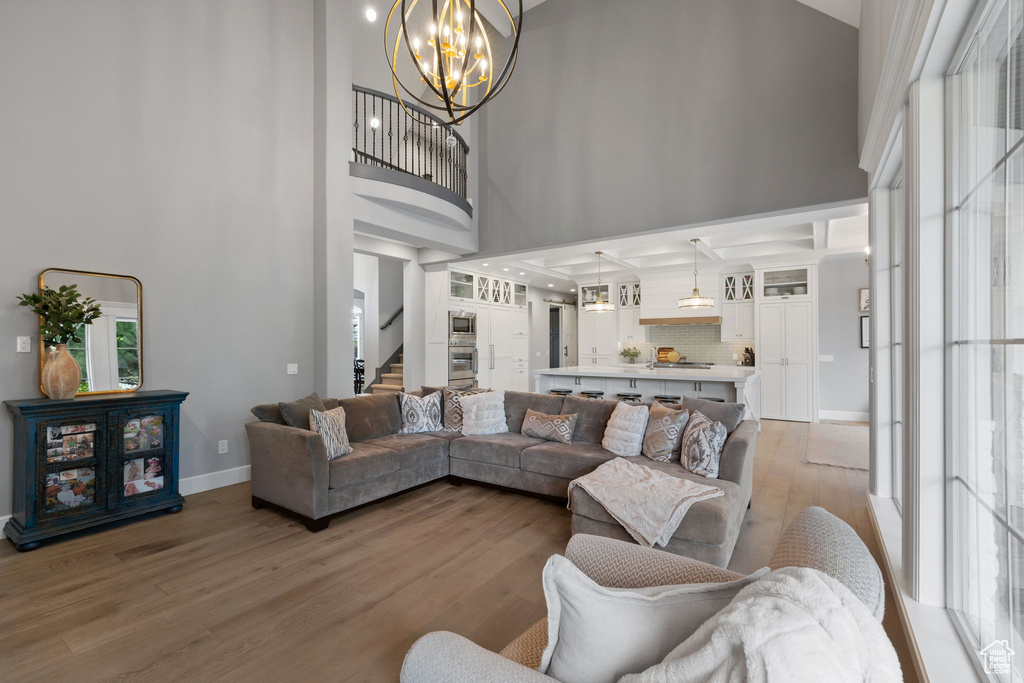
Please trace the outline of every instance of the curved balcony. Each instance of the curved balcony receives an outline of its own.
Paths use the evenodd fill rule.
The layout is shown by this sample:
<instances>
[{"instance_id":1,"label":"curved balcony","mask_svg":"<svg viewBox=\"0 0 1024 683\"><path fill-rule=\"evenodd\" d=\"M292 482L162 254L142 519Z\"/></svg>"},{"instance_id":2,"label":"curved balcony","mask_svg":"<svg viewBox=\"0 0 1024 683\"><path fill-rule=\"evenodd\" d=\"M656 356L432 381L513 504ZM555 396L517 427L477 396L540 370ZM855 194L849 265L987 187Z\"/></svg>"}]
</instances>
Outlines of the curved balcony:
<instances>
[{"instance_id":1,"label":"curved balcony","mask_svg":"<svg viewBox=\"0 0 1024 683\"><path fill-rule=\"evenodd\" d=\"M467 200L467 163L469 146L458 132L448 127L445 121L407 102L404 108L393 95L353 84L354 127L353 140L353 160L350 166L350 175L392 184L422 192L455 205L472 218L472 207Z\"/></svg>"}]
</instances>

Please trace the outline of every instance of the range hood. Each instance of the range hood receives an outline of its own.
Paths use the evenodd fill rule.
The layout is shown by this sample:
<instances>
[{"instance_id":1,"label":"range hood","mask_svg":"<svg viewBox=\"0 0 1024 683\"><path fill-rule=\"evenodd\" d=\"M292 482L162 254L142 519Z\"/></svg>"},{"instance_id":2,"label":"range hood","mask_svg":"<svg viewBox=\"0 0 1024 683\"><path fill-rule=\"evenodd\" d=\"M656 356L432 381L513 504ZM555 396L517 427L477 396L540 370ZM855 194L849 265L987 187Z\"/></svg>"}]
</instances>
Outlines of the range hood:
<instances>
[{"instance_id":1,"label":"range hood","mask_svg":"<svg viewBox=\"0 0 1024 683\"><path fill-rule=\"evenodd\" d=\"M654 318L641 318L638 323L642 326L690 325L699 324L721 324L722 320L720 316L711 316L697 317L676 317Z\"/></svg>"}]
</instances>

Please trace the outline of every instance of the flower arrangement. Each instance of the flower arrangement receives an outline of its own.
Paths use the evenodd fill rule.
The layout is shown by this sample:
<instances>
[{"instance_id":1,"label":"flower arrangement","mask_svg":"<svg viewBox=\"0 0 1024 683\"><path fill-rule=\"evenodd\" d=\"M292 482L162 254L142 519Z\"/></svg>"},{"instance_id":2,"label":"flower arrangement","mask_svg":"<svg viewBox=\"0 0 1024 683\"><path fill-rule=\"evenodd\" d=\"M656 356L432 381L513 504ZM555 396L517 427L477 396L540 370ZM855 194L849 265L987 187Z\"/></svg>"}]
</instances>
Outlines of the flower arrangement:
<instances>
[{"instance_id":1,"label":"flower arrangement","mask_svg":"<svg viewBox=\"0 0 1024 683\"><path fill-rule=\"evenodd\" d=\"M630 363L634 363L637 358L641 356L641 351L634 347L626 347L619 352L619 355L624 358Z\"/></svg>"},{"instance_id":2,"label":"flower arrangement","mask_svg":"<svg viewBox=\"0 0 1024 683\"><path fill-rule=\"evenodd\" d=\"M81 343L82 339L78 335L80 325L88 325L101 316L100 306L91 298L81 299L81 294L77 289L77 285L61 285L57 291L46 286L37 293L25 294L18 296L19 306L28 307L40 317L40 335L45 345L67 344L71 342Z\"/></svg>"}]
</instances>

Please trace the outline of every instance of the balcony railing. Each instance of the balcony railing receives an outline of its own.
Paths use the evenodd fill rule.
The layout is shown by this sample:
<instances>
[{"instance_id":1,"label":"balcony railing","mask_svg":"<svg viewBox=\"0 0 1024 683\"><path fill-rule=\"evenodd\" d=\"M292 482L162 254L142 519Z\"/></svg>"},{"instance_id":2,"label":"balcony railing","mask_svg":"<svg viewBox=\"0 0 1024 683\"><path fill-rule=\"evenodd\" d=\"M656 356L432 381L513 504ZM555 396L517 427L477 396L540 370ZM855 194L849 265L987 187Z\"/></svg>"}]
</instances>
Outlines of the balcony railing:
<instances>
[{"instance_id":1,"label":"balcony railing","mask_svg":"<svg viewBox=\"0 0 1024 683\"><path fill-rule=\"evenodd\" d=\"M407 102L408 113L394 95L353 85L354 116L354 162L389 169L425 179L449 190L465 201L467 194L467 160L469 147L459 133L448 127L446 122Z\"/></svg>"}]
</instances>

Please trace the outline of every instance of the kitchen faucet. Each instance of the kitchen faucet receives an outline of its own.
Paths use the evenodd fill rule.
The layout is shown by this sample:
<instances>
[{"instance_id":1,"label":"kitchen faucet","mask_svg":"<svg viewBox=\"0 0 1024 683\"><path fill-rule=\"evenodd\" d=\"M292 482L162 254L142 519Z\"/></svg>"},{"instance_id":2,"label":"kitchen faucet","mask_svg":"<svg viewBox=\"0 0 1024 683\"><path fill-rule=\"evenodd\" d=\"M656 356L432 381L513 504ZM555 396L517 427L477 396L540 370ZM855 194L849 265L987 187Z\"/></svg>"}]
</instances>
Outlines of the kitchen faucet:
<instances>
[{"instance_id":1,"label":"kitchen faucet","mask_svg":"<svg viewBox=\"0 0 1024 683\"><path fill-rule=\"evenodd\" d=\"M654 355L655 351L652 347L649 351L649 357L646 363L646 368L650 370L654 368Z\"/></svg>"}]
</instances>

